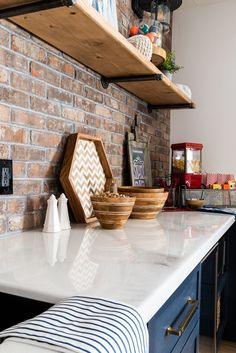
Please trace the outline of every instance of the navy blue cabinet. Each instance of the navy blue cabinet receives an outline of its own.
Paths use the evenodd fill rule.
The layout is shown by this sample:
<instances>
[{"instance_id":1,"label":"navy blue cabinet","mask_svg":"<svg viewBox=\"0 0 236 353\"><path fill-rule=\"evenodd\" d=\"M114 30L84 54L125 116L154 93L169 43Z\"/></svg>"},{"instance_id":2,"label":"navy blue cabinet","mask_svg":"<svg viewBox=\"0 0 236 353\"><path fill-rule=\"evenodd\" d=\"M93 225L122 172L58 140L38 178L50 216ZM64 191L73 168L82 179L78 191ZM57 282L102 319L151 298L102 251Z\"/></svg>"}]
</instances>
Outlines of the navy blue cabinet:
<instances>
[{"instance_id":1,"label":"navy blue cabinet","mask_svg":"<svg viewBox=\"0 0 236 353\"><path fill-rule=\"evenodd\" d=\"M199 325L197 324L191 334L181 352L182 353L196 353L198 352L199 334Z\"/></svg>"},{"instance_id":2,"label":"navy blue cabinet","mask_svg":"<svg viewBox=\"0 0 236 353\"><path fill-rule=\"evenodd\" d=\"M223 335L224 339L236 342L236 223L234 223L227 233L229 233L228 246L229 257L228 262L228 280L227 287L228 289L225 295L225 299L227 312L227 320L225 329Z\"/></svg>"},{"instance_id":3,"label":"navy blue cabinet","mask_svg":"<svg viewBox=\"0 0 236 353\"><path fill-rule=\"evenodd\" d=\"M148 324L150 347L150 353L197 353L199 331L200 293L200 266L198 266L187 278L149 322Z\"/></svg>"},{"instance_id":4,"label":"navy blue cabinet","mask_svg":"<svg viewBox=\"0 0 236 353\"><path fill-rule=\"evenodd\" d=\"M202 278L201 289L201 305L200 328L200 347L202 352L204 352L206 345L209 352L216 353L228 320L228 300L227 302L229 279L228 281L229 259L229 241L230 235L228 231L226 233L207 256L202 263L202 269L201 274Z\"/></svg>"}]
</instances>

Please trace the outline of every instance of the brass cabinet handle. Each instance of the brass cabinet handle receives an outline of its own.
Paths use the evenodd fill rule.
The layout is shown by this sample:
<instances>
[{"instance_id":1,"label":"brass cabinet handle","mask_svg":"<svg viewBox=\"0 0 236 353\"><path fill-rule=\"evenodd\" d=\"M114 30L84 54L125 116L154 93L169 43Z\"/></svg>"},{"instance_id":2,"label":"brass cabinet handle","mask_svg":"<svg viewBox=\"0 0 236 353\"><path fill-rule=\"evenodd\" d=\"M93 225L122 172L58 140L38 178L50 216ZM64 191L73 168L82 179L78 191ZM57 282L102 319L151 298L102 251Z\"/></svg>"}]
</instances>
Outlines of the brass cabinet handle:
<instances>
[{"instance_id":1,"label":"brass cabinet handle","mask_svg":"<svg viewBox=\"0 0 236 353\"><path fill-rule=\"evenodd\" d=\"M180 324L178 328L176 329L171 326L169 326L166 330L166 334L168 335L172 335L181 336L184 332L185 330L199 306L199 302L198 300L194 300L190 298L188 298L186 305L191 304L189 305L193 305L187 313L186 316Z\"/></svg>"}]
</instances>

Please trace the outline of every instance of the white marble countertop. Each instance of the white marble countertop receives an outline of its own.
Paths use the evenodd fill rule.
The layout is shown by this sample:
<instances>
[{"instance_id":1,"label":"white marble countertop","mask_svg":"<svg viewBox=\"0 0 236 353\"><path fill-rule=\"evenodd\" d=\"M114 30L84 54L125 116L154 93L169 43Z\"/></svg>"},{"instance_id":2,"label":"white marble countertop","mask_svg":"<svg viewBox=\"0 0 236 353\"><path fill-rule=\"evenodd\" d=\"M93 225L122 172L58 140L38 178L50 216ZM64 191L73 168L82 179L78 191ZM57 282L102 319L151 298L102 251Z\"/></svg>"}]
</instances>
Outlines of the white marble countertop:
<instances>
[{"instance_id":1,"label":"white marble countertop","mask_svg":"<svg viewBox=\"0 0 236 353\"><path fill-rule=\"evenodd\" d=\"M121 301L134 306L140 311L146 323L164 303L187 276L210 250L224 233L234 222L234 217L229 215L195 212L162 212L155 221L128 220L124 230L102 230L97 223L89 225L74 225L72 230L59 233L43 233L39 231L30 231L0 238L0 292L18 295L51 303L71 295L82 295L106 298Z\"/></svg>"}]
</instances>

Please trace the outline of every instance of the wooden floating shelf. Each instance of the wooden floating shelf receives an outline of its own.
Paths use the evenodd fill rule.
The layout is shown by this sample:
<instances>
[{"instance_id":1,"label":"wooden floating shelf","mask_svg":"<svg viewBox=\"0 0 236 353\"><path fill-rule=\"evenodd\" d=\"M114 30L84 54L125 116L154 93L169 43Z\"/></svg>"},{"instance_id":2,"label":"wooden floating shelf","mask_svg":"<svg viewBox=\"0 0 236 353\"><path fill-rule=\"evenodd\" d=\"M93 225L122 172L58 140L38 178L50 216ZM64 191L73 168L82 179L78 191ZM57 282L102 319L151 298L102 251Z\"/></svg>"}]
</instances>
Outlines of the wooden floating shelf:
<instances>
[{"instance_id":1,"label":"wooden floating shelf","mask_svg":"<svg viewBox=\"0 0 236 353\"><path fill-rule=\"evenodd\" d=\"M86 0L79 0L76 4L71 7L63 7L12 17L11 21L45 41L103 76L108 78L127 77L161 74L160 70L152 63L146 60L144 56L122 35L116 30L111 27L95 9L88 5ZM150 105L160 108L193 108L194 104L176 85L163 75L161 80L116 83L120 86L146 102ZM0 0L0 10L5 8L28 3L31 4L35 2L31 0Z\"/></svg>"}]
</instances>

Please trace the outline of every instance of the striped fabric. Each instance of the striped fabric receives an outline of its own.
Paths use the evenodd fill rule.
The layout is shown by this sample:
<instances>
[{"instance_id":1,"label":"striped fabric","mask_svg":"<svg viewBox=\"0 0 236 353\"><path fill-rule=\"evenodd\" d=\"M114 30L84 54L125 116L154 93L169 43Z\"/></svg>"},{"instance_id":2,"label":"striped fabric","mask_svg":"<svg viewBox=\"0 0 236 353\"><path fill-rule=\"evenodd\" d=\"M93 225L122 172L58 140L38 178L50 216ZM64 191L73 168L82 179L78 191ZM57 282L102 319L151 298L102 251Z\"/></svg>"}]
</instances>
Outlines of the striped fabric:
<instances>
[{"instance_id":1,"label":"striped fabric","mask_svg":"<svg viewBox=\"0 0 236 353\"><path fill-rule=\"evenodd\" d=\"M43 345L48 344L58 347L60 351L70 351L80 353L148 353L148 335L147 328L140 315L135 309L122 303L102 299L79 296L75 296L63 300L46 311L32 319L26 321L5 330L0 333L0 338L15 337L36 341Z\"/></svg>"}]
</instances>

